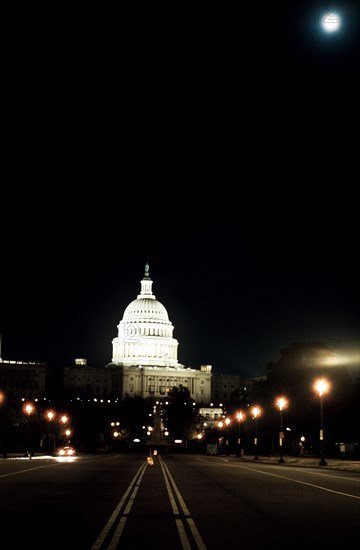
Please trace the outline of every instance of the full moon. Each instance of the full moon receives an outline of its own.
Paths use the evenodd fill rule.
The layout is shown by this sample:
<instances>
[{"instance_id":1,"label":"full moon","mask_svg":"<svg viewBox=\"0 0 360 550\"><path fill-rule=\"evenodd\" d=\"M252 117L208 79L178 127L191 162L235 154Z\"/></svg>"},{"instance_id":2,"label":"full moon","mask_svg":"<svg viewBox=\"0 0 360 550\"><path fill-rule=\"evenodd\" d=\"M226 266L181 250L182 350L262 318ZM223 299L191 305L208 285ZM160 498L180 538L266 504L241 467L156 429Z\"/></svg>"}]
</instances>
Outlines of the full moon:
<instances>
[{"instance_id":1,"label":"full moon","mask_svg":"<svg viewBox=\"0 0 360 550\"><path fill-rule=\"evenodd\" d=\"M322 19L322 26L325 31L330 32L332 32L337 31L340 25L340 19L338 15L332 12L325 14Z\"/></svg>"}]
</instances>

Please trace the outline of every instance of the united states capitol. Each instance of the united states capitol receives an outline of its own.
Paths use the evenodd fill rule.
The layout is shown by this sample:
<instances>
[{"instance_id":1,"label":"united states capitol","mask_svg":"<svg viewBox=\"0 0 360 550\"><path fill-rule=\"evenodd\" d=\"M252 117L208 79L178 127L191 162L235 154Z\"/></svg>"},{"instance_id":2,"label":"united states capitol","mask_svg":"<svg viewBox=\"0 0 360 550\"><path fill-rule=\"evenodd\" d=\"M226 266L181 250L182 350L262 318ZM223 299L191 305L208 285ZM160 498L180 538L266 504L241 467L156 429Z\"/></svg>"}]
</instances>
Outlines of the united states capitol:
<instances>
[{"instance_id":1,"label":"united states capitol","mask_svg":"<svg viewBox=\"0 0 360 550\"><path fill-rule=\"evenodd\" d=\"M187 367L178 361L178 342L174 335L174 327L164 306L155 296L148 263L146 263L139 294L126 308L117 327L117 336L112 339L112 356L110 362L100 367L89 366L86 358L74 358L74 365L64 365L55 384L52 380L53 375L46 364L0 359L0 376L1 386L12 400L39 400L49 395L49 388L56 386L57 392L70 399L122 400L126 397L141 397L145 399L160 399L165 397L172 388L177 387L187 388L192 399L205 407L212 402L219 403L228 399L233 392L253 383L253 379L247 378L237 375L220 374L212 372L212 365L205 364L195 368Z\"/></svg>"}]
</instances>

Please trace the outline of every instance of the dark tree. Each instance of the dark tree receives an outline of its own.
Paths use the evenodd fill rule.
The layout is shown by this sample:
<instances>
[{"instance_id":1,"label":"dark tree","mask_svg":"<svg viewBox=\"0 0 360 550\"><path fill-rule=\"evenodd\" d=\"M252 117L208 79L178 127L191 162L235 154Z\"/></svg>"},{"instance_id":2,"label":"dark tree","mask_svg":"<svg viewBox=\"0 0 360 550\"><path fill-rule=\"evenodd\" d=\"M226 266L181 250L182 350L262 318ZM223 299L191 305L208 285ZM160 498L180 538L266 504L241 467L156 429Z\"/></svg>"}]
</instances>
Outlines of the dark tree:
<instances>
[{"instance_id":1,"label":"dark tree","mask_svg":"<svg viewBox=\"0 0 360 550\"><path fill-rule=\"evenodd\" d=\"M196 406L194 406L189 389L181 385L178 387L173 387L168 394L168 405L163 412L163 421L173 438L190 438L197 424L198 412Z\"/></svg>"}]
</instances>

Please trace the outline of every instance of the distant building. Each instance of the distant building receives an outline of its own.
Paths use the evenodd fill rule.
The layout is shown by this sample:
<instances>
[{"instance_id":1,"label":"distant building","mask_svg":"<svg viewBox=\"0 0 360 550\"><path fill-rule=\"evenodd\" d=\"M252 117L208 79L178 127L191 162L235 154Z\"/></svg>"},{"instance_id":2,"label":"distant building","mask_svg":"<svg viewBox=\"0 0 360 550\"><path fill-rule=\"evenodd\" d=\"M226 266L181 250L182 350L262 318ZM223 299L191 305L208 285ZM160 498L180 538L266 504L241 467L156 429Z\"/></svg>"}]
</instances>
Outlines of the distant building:
<instances>
[{"instance_id":1,"label":"distant building","mask_svg":"<svg viewBox=\"0 0 360 550\"><path fill-rule=\"evenodd\" d=\"M204 428L212 428L219 421L225 416L224 411L222 407L215 407L209 406L211 407L201 407L199 410L199 414Z\"/></svg>"},{"instance_id":2,"label":"distant building","mask_svg":"<svg viewBox=\"0 0 360 550\"><path fill-rule=\"evenodd\" d=\"M253 379L236 375L219 374L213 373L212 379L211 396L211 400L217 407L220 403L224 404L227 403L236 397L250 390L253 384Z\"/></svg>"},{"instance_id":3,"label":"distant building","mask_svg":"<svg viewBox=\"0 0 360 550\"><path fill-rule=\"evenodd\" d=\"M7 360L0 359L0 390L4 390L9 401L33 400L43 398L46 394L46 373L47 371L45 363L27 362L23 361Z\"/></svg>"},{"instance_id":4,"label":"distant building","mask_svg":"<svg viewBox=\"0 0 360 550\"><path fill-rule=\"evenodd\" d=\"M87 359L75 359L75 365L72 367L63 367L63 386L64 394L68 397L85 399L102 398L109 398L113 395L112 382L112 377L111 372L104 368L96 368L87 366Z\"/></svg>"}]
</instances>

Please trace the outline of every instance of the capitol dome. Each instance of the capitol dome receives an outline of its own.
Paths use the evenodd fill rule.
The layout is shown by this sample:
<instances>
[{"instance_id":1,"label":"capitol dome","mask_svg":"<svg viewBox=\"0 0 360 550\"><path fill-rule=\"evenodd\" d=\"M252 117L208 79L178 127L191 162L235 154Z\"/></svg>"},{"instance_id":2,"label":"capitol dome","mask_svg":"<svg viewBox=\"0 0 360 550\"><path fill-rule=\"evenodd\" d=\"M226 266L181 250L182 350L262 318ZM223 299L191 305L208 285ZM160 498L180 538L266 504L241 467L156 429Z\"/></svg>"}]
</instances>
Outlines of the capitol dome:
<instances>
[{"instance_id":1,"label":"capitol dome","mask_svg":"<svg viewBox=\"0 0 360 550\"><path fill-rule=\"evenodd\" d=\"M149 275L149 265L146 263L144 277L141 282L141 293L125 309L123 317L118 326L118 337L113 339L113 353L112 362L117 365L154 366L169 366L173 367L178 365L177 356L178 341L173 338L174 327L170 321L165 307L157 300L152 292L152 281Z\"/></svg>"},{"instance_id":2,"label":"capitol dome","mask_svg":"<svg viewBox=\"0 0 360 550\"><path fill-rule=\"evenodd\" d=\"M154 296L150 297L144 297L139 295L137 299L130 303L125 310L123 318L123 322L131 322L140 320L144 321L146 318L146 321L160 322L169 323L169 320L167 312L164 306L160 302L156 300Z\"/></svg>"}]
</instances>

